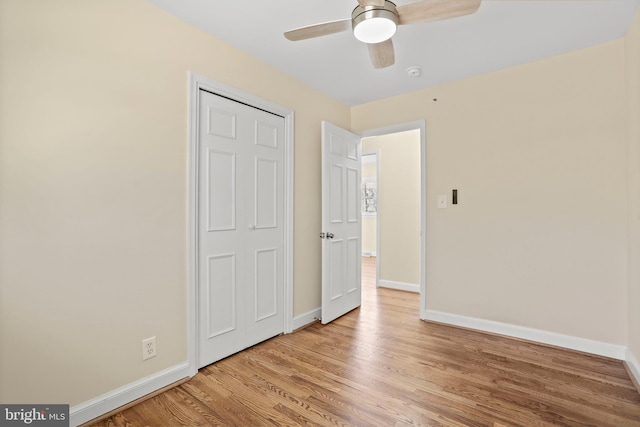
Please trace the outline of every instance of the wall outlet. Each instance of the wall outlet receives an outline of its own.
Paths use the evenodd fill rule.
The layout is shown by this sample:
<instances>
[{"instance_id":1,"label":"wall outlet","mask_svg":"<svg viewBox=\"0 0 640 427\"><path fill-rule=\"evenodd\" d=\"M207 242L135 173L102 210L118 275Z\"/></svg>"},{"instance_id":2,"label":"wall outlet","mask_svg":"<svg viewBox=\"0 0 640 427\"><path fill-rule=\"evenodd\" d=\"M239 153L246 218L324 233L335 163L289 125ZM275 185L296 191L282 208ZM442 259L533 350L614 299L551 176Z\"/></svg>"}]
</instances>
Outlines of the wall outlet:
<instances>
[{"instance_id":1,"label":"wall outlet","mask_svg":"<svg viewBox=\"0 0 640 427\"><path fill-rule=\"evenodd\" d=\"M142 340L142 360L146 360L150 358L155 357L157 354L156 340L156 336L155 336Z\"/></svg>"}]
</instances>

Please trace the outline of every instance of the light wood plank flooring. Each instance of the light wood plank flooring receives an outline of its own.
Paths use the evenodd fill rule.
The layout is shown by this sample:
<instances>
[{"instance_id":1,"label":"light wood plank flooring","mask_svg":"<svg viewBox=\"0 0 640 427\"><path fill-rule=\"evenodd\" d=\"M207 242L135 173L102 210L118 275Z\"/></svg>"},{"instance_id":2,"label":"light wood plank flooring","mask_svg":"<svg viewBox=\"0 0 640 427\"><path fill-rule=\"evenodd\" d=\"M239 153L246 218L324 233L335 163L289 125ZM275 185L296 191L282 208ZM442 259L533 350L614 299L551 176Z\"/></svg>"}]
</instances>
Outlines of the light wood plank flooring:
<instances>
[{"instance_id":1,"label":"light wood plank flooring","mask_svg":"<svg viewBox=\"0 0 640 427\"><path fill-rule=\"evenodd\" d=\"M324 426L549 426L640 426L640 398L621 362L496 336L420 321L417 294L374 287L375 260L364 258L363 306L325 326L318 323L292 334L280 336L202 369L195 377L183 384L93 425L98 426L262 426L293 425Z\"/></svg>"}]
</instances>

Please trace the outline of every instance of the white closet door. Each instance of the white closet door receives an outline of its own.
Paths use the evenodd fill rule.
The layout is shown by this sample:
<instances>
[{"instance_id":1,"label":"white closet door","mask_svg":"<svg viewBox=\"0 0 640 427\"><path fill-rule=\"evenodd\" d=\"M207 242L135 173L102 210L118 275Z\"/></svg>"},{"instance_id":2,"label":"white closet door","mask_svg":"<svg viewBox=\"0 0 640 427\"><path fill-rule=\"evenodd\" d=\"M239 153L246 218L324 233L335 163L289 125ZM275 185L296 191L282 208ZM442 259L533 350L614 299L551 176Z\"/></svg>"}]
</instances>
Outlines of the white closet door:
<instances>
[{"instance_id":1,"label":"white closet door","mask_svg":"<svg viewBox=\"0 0 640 427\"><path fill-rule=\"evenodd\" d=\"M205 91L200 91L199 116L198 247L199 363L202 367L283 332L284 234L284 118Z\"/></svg>"}]
</instances>

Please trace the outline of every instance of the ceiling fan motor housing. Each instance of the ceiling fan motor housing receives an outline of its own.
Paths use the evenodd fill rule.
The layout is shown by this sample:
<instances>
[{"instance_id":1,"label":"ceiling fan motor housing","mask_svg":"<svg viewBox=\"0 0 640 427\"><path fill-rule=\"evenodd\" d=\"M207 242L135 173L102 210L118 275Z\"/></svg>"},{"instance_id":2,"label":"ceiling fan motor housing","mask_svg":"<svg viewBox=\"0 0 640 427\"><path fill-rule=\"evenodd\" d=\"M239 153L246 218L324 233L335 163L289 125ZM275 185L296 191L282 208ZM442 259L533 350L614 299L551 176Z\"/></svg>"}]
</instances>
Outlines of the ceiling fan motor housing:
<instances>
[{"instance_id":1,"label":"ceiling fan motor housing","mask_svg":"<svg viewBox=\"0 0 640 427\"><path fill-rule=\"evenodd\" d=\"M393 35L398 24L399 17L395 4L389 1L385 1L384 7L374 6L357 6L352 13L352 26L354 34L358 39L367 43L379 43L388 39Z\"/></svg>"}]
</instances>

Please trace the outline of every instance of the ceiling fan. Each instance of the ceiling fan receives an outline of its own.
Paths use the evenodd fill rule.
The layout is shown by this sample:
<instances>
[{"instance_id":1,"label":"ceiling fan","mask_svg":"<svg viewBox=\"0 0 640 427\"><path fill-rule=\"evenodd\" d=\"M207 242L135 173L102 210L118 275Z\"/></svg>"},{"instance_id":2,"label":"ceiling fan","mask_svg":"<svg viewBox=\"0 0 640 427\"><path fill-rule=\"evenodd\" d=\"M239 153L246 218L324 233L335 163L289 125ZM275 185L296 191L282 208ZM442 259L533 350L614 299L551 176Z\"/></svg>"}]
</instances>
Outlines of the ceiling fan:
<instances>
[{"instance_id":1,"label":"ceiling fan","mask_svg":"<svg viewBox=\"0 0 640 427\"><path fill-rule=\"evenodd\" d=\"M479 7L482 0L423 0L408 4L399 6L388 0L358 0L359 5L353 10L351 18L323 23L302 27L285 32L283 36L292 41L297 41L336 33L352 29L355 37L362 42L367 43L371 60L375 68L384 68L394 64L395 58L393 44L391 38L395 33L397 26L418 23L447 19L474 13Z\"/></svg>"}]
</instances>

